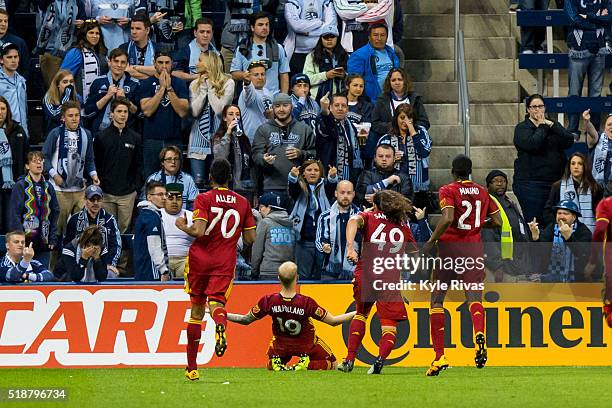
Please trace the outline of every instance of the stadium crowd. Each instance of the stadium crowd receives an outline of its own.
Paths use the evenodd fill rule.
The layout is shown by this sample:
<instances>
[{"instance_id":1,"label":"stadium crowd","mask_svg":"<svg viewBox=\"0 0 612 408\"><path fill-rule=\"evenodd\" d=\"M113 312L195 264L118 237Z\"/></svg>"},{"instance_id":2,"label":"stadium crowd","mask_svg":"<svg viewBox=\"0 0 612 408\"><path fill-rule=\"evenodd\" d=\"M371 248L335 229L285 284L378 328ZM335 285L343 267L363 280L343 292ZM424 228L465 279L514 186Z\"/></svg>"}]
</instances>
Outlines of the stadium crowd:
<instances>
[{"instance_id":1,"label":"stadium crowd","mask_svg":"<svg viewBox=\"0 0 612 408\"><path fill-rule=\"evenodd\" d=\"M2 167L0 229L6 236L6 254L0 266L0 282L51 281L93 282L118 277L164 281L182 277L191 238L174 225L183 216L190 222L197 193L207 190L212 158L225 157L232 165L232 189L249 199L258 223L253 247L238 245L237 279L275 279L281 263L295 260L301 280L351 280L355 266L346 257L346 225L350 217L371 204L374 192L388 188L412 200L414 209L410 226L419 244L431 237L428 215L439 211L435 193L430 191L429 158L434 142L428 132L430 122L421 95L414 92L398 43L403 37L402 11L399 0L311 0L226 2L227 12L223 29L202 15L201 2L129 0L44 0L32 5L22 0L14 10L0 9L0 163ZM514 141L518 151L513 185L521 210L508 193L508 175L496 169L486 178L487 187L503 211L503 228L484 232L488 254L487 266L491 280L568 282L598 279L583 272L586 257L572 245L591 241L595 208L604 195L611 162L612 119L605 122L603 134L588 111L583 114L596 166L583 154L566 157L565 150L573 145L576 136L546 115L542 96L534 95L527 99L525 120L516 126ZM35 80L29 61L38 57L45 92L42 104L45 119L43 129L28 127L28 89ZM42 13L37 42L31 53L10 22L19 7ZM533 241L549 242L549 257L540 268L531 268L525 244ZM507 242L520 249L508 257ZM577 20L587 39L589 27Z\"/></svg>"}]
</instances>

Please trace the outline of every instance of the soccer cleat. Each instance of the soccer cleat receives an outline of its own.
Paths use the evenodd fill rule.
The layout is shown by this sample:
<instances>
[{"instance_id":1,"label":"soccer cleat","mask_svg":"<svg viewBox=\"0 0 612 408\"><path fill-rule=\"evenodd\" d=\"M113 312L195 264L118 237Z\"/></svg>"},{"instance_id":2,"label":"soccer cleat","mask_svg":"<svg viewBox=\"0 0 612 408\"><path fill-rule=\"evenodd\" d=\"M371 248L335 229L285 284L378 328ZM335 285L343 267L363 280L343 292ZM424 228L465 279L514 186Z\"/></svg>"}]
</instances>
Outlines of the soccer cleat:
<instances>
[{"instance_id":1,"label":"soccer cleat","mask_svg":"<svg viewBox=\"0 0 612 408\"><path fill-rule=\"evenodd\" d=\"M604 316L606 320L607 324L611 329L612 327L612 303L605 303L603 307Z\"/></svg>"},{"instance_id":2,"label":"soccer cleat","mask_svg":"<svg viewBox=\"0 0 612 408\"><path fill-rule=\"evenodd\" d=\"M279 356L273 356L270 360L271 366L273 371L285 371L290 370L285 366L287 365L283 364Z\"/></svg>"},{"instance_id":3,"label":"soccer cleat","mask_svg":"<svg viewBox=\"0 0 612 408\"><path fill-rule=\"evenodd\" d=\"M304 370L308 370L308 366L310 362L310 360L309 356L305 354L300 356L298 363L291 367L291 370L298 371Z\"/></svg>"},{"instance_id":4,"label":"soccer cleat","mask_svg":"<svg viewBox=\"0 0 612 408\"><path fill-rule=\"evenodd\" d=\"M476 347L477 347L475 359L475 363L477 368L484 368L487 361L486 341L483 333L478 333L475 338Z\"/></svg>"},{"instance_id":5,"label":"soccer cleat","mask_svg":"<svg viewBox=\"0 0 612 408\"><path fill-rule=\"evenodd\" d=\"M221 324L216 324L215 335L216 342L215 347L215 354L219 357L223 356L227 348L227 343L225 333L225 326Z\"/></svg>"},{"instance_id":6,"label":"soccer cleat","mask_svg":"<svg viewBox=\"0 0 612 408\"><path fill-rule=\"evenodd\" d=\"M446 369L449 367L449 363L444 355L442 355L438 360L434 360L431 364L431 365L426 374L426 376L438 376L440 372L441 371Z\"/></svg>"},{"instance_id":7,"label":"soccer cleat","mask_svg":"<svg viewBox=\"0 0 612 408\"><path fill-rule=\"evenodd\" d=\"M343 360L339 365L338 363L337 370L347 373L348 373L352 371L354 367L354 360Z\"/></svg>"},{"instance_id":8,"label":"soccer cleat","mask_svg":"<svg viewBox=\"0 0 612 408\"><path fill-rule=\"evenodd\" d=\"M367 370L367 374L380 374L382 370L384 363L384 359L380 358L382 357L377 357L375 361L368 371Z\"/></svg>"},{"instance_id":9,"label":"soccer cleat","mask_svg":"<svg viewBox=\"0 0 612 408\"><path fill-rule=\"evenodd\" d=\"M189 371L186 367L185 373L185 377L191 381L199 380L200 378L198 370L193 370Z\"/></svg>"}]
</instances>

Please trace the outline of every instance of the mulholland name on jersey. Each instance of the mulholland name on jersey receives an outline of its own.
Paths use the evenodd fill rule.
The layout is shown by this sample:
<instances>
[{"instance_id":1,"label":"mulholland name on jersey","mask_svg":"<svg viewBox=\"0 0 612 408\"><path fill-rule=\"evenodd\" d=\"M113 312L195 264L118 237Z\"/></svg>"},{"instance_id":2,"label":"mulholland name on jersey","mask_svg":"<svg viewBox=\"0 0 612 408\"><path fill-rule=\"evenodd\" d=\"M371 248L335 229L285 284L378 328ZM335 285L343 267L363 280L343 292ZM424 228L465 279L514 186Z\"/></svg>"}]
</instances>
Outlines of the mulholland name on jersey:
<instances>
[{"instance_id":1,"label":"mulholland name on jersey","mask_svg":"<svg viewBox=\"0 0 612 408\"><path fill-rule=\"evenodd\" d=\"M303 316L305 314L305 310L303 308L293 307L295 306L281 305L276 305L271 307L273 313L289 313Z\"/></svg>"}]
</instances>

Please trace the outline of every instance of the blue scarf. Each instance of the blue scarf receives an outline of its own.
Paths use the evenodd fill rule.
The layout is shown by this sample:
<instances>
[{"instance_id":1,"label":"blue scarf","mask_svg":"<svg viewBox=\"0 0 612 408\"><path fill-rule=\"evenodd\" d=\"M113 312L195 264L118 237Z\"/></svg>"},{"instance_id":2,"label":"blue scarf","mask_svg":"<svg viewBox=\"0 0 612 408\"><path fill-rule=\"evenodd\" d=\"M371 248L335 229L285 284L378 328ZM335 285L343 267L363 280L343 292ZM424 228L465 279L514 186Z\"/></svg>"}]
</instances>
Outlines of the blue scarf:
<instances>
[{"instance_id":1,"label":"blue scarf","mask_svg":"<svg viewBox=\"0 0 612 408\"><path fill-rule=\"evenodd\" d=\"M129 41L128 46L128 61L130 65L138 65L149 66L153 65L155 52L154 47L152 41L148 40L144 58L144 63L142 64L139 63L137 48L133 41Z\"/></svg>"},{"instance_id":2,"label":"blue scarf","mask_svg":"<svg viewBox=\"0 0 612 408\"><path fill-rule=\"evenodd\" d=\"M571 251L559 230L558 225L554 224L554 230L553 243L549 265L548 271L551 279L546 281L559 282L574 282L574 257ZM577 222L574 222L572 229L572 234L576 232Z\"/></svg>"},{"instance_id":3,"label":"blue scarf","mask_svg":"<svg viewBox=\"0 0 612 408\"><path fill-rule=\"evenodd\" d=\"M352 279L352 276L355 266L351 264L345 256L343 258L343 248L339 247L342 245L340 231L338 227L338 222L339 210L337 200L330 208L330 213L329 222L330 228L329 235L331 250L331 252L328 266L334 274L340 274L339 279ZM349 217L357 214L359 210L356 206L351 204L349 211ZM355 244L360 245L356 241Z\"/></svg>"},{"instance_id":4,"label":"blue scarf","mask_svg":"<svg viewBox=\"0 0 612 408\"><path fill-rule=\"evenodd\" d=\"M76 142L76 146L70 146L67 129L63 124L60 129L61 134L58 139L58 152L57 173L61 176L64 181L63 187L67 188L72 187L77 187L82 188L84 185L83 173L87 144L87 135L80 125L76 132L78 136Z\"/></svg>"},{"instance_id":5,"label":"blue scarf","mask_svg":"<svg viewBox=\"0 0 612 408\"><path fill-rule=\"evenodd\" d=\"M13 175L12 168L13 162L12 153L11 149L10 144L6 135L4 127L0 127L0 166L2 169L2 179L4 184L7 185L7 188L12 188L13 181Z\"/></svg>"},{"instance_id":6,"label":"blue scarf","mask_svg":"<svg viewBox=\"0 0 612 408\"><path fill-rule=\"evenodd\" d=\"M105 111L103 115L101 124L99 129L101 130L105 129L109 127L111 123L110 114L110 108L113 101L109 101L105 107ZM116 85L123 90L124 83L126 78L125 73ZM112 73L109 71L107 74L107 79L109 83L109 87L115 83L112 77Z\"/></svg>"}]
</instances>

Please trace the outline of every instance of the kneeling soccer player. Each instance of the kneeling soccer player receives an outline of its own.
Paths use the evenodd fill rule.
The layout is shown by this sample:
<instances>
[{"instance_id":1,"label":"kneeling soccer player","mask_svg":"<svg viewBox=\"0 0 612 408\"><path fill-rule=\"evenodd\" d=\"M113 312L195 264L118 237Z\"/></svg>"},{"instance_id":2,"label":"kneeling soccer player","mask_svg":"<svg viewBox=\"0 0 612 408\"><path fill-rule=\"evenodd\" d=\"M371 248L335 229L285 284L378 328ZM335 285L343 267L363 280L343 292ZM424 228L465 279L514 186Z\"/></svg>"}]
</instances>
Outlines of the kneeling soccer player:
<instances>
[{"instance_id":1,"label":"kneeling soccer player","mask_svg":"<svg viewBox=\"0 0 612 408\"><path fill-rule=\"evenodd\" d=\"M272 317L272 326L273 336L268 352L269 361L267 366L269 370L280 371L291 370L321 370L334 369L336 359L328 346L315 333L315 329L310 320L312 318L334 326L350 320L354 316L355 312L334 316L318 305L313 298L296 293L297 275L297 265L292 262L285 262L279 268L278 277L281 283L281 288L280 292L264 296L258 302L246 315L227 313L228 320L245 325L249 324L268 315ZM293 356L300 356L299 362L289 369L286 365Z\"/></svg>"}]
</instances>

